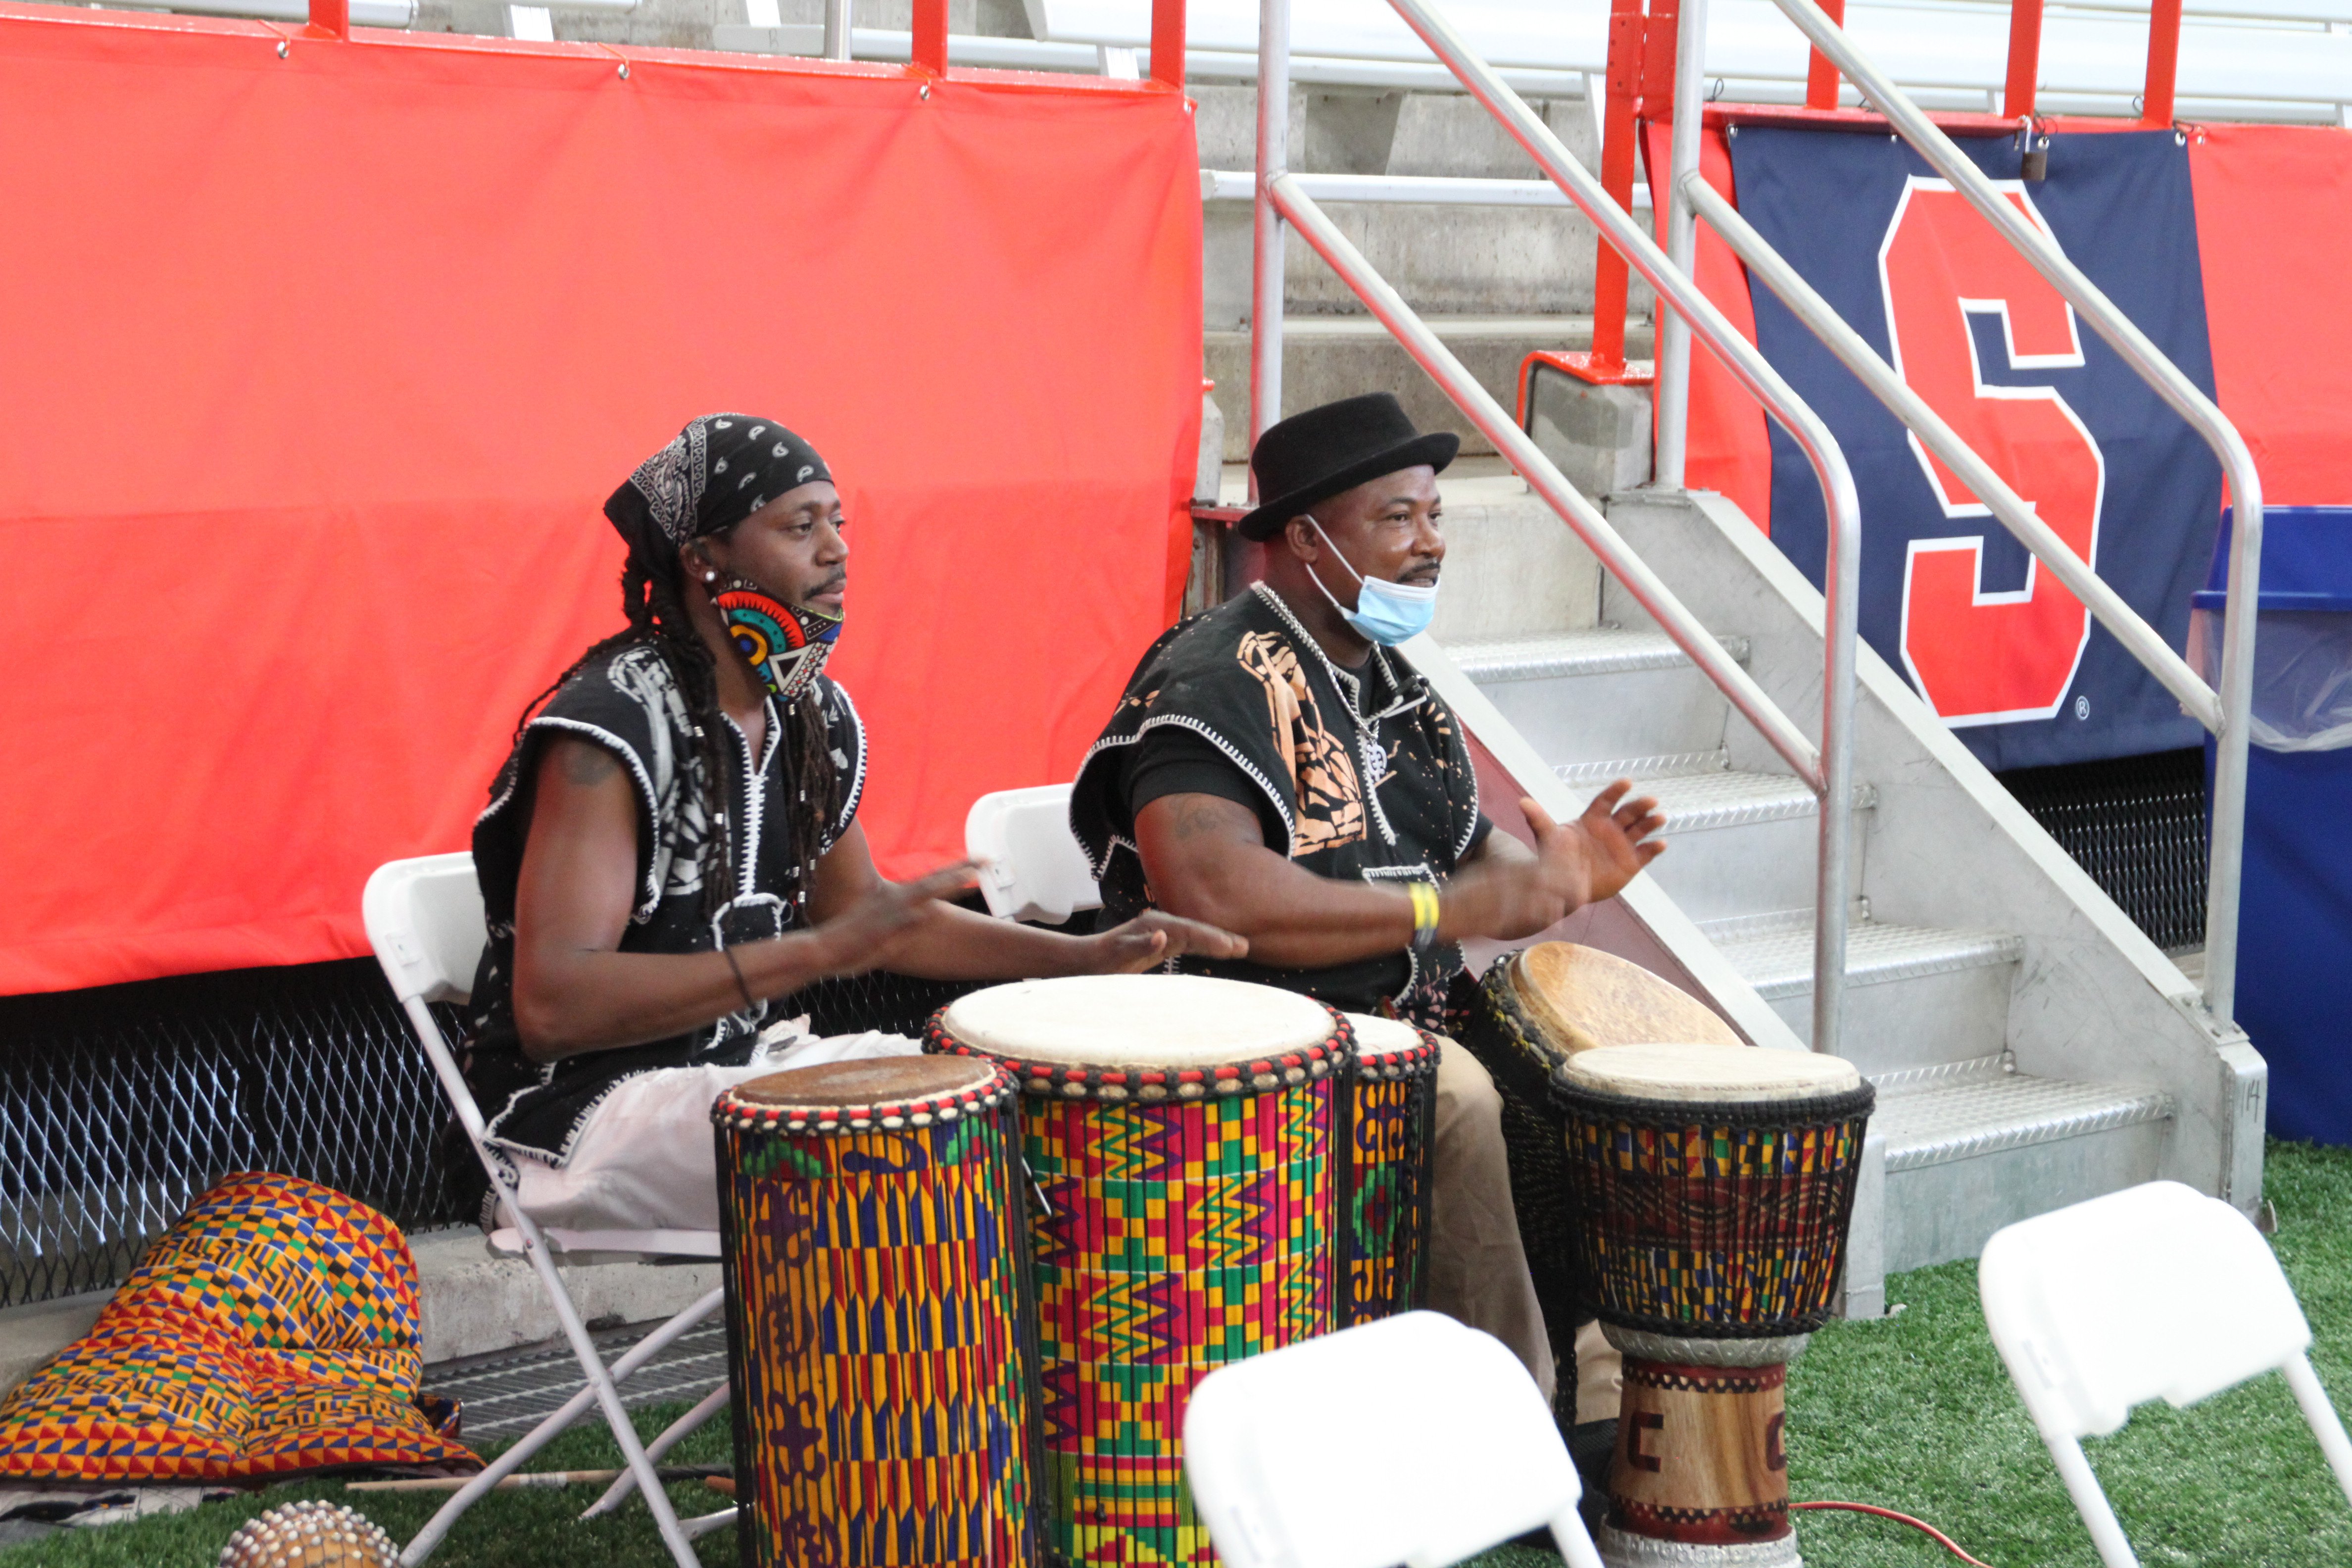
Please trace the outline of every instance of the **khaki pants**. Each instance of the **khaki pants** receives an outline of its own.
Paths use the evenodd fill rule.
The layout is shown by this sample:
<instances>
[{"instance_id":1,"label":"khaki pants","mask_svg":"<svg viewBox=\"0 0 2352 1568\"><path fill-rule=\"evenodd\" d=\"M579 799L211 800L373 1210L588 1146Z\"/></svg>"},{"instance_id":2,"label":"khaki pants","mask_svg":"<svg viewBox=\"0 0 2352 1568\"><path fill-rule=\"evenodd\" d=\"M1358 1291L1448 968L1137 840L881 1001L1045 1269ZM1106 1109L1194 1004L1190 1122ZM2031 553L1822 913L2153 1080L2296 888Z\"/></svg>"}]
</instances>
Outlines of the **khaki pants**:
<instances>
[{"instance_id":1,"label":"khaki pants","mask_svg":"<svg viewBox=\"0 0 2352 1568\"><path fill-rule=\"evenodd\" d=\"M1500 1097L1485 1068L1465 1048L1447 1038L1443 1043L1438 1073L1429 1265L1429 1306L1496 1337L1520 1357L1549 1404L1557 1390L1554 1359L1517 1224L1502 1131Z\"/></svg>"}]
</instances>

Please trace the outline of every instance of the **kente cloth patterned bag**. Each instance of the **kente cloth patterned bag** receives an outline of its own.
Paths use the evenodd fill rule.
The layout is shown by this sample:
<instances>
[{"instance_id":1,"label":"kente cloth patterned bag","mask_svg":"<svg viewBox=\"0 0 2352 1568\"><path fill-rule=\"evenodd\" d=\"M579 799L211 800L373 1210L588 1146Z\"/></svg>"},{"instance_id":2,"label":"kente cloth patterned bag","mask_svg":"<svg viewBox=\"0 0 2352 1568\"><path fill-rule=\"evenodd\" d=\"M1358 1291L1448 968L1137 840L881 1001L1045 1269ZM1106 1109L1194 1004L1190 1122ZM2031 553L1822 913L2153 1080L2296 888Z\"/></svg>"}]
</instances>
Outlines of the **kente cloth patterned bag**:
<instances>
[{"instance_id":1,"label":"kente cloth patterned bag","mask_svg":"<svg viewBox=\"0 0 2352 1568\"><path fill-rule=\"evenodd\" d=\"M242 1173L224 1179L155 1243L89 1332L0 1401L0 1479L94 1481L236 1480L362 1466L398 1466L467 1472L480 1463L457 1438L457 1406L420 1394L422 1355L416 1268L401 1231L383 1215L319 1184L275 1173Z\"/></svg>"}]
</instances>

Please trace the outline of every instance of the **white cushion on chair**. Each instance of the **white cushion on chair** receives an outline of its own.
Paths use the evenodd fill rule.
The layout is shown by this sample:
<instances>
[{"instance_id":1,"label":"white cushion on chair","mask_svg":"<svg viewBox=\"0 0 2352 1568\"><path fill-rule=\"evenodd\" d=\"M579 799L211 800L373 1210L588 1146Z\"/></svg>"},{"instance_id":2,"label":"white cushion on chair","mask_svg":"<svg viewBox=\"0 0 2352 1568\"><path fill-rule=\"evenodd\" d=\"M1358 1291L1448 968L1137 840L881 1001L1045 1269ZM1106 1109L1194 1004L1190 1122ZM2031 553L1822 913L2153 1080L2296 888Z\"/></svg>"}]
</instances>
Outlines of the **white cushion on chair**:
<instances>
[{"instance_id":1,"label":"white cushion on chair","mask_svg":"<svg viewBox=\"0 0 2352 1568\"><path fill-rule=\"evenodd\" d=\"M984 864L979 880L992 914L1019 921L1062 924L1076 910L1100 908L1099 890L1081 847L1068 826L1068 809L1072 786L1066 784L991 793L976 800L966 818L967 854Z\"/></svg>"}]
</instances>

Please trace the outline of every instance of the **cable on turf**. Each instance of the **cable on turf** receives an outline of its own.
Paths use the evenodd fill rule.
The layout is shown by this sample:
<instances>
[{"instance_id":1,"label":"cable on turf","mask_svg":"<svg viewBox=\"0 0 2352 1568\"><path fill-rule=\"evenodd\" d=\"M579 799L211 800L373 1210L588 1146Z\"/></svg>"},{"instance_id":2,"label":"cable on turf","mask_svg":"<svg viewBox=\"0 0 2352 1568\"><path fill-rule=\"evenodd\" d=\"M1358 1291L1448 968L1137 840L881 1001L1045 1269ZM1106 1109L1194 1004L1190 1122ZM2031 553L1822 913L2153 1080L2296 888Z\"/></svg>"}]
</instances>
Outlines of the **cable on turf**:
<instances>
[{"instance_id":1,"label":"cable on turf","mask_svg":"<svg viewBox=\"0 0 2352 1568\"><path fill-rule=\"evenodd\" d=\"M1879 1506L1854 1502L1826 1501L1791 1502L1789 1506L1793 1510L1848 1510L1899 1522L1921 1531L1933 1539L1955 1557L1975 1568L1992 1568L1973 1556L1937 1528L1917 1518Z\"/></svg>"}]
</instances>

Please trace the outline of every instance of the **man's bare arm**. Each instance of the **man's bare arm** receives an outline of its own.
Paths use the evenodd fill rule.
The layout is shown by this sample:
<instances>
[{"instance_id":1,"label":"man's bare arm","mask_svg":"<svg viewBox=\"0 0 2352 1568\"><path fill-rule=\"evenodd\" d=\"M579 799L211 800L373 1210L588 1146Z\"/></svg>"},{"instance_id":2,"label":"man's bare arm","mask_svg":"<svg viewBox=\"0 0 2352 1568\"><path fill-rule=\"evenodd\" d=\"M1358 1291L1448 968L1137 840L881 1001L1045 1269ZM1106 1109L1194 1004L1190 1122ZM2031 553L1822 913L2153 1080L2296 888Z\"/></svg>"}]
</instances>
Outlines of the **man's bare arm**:
<instances>
[{"instance_id":1,"label":"man's bare arm","mask_svg":"<svg viewBox=\"0 0 2352 1568\"><path fill-rule=\"evenodd\" d=\"M860 971L891 936L920 918L925 908L971 885L969 866L950 867L911 883L881 885L845 903L827 926L732 949L744 976L740 988L726 956L715 951L684 955L617 952L636 893L636 807L632 785L609 752L586 742L564 739L552 742L538 764L535 801L517 892L513 1001L517 1028L525 1054L536 1062L661 1039L709 1025L742 1006L744 990L761 1001L783 996L821 977Z\"/></svg>"},{"instance_id":2,"label":"man's bare arm","mask_svg":"<svg viewBox=\"0 0 2352 1568\"><path fill-rule=\"evenodd\" d=\"M1265 846L1255 811L1238 803L1204 794L1178 794L1153 800L1137 816L1137 839L1155 904L1248 937L1257 961L1282 968L1318 968L1400 950L1411 941L1412 922L1410 897L1396 886L1346 882L1316 876ZM1451 942L1474 936L1513 941L1540 931L1584 903L1612 896L1665 847L1653 836L1664 824L1653 799L1626 800L1631 785L1621 780L1601 792L1574 823L1556 825L1531 798L1519 803L1538 837L1534 851L1496 832L1441 889L1438 939Z\"/></svg>"},{"instance_id":3,"label":"man's bare arm","mask_svg":"<svg viewBox=\"0 0 2352 1568\"><path fill-rule=\"evenodd\" d=\"M871 966L935 980L1036 978L1084 973L1138 972L1184 953L1230 959L1244 955L1249 945L1239 937L1200 922L1163 913L1150 913L1105 932L1078 937L995 918L950 904L934 902L874 955ZM886 884L875 868L862 826L854 823L820 864L813 910L820 924Z\"/></svg>"}]
</instances>

